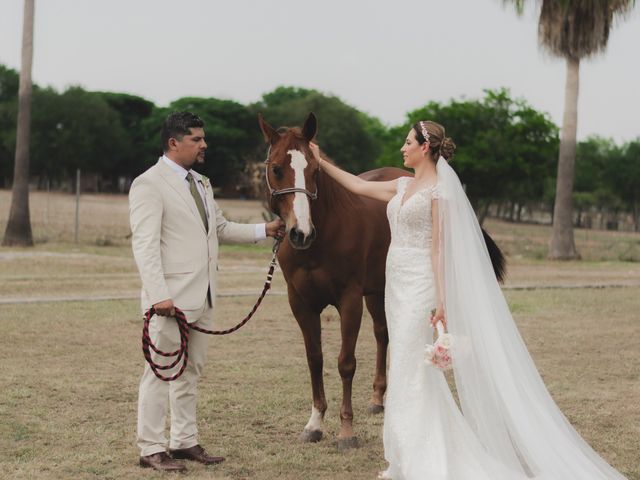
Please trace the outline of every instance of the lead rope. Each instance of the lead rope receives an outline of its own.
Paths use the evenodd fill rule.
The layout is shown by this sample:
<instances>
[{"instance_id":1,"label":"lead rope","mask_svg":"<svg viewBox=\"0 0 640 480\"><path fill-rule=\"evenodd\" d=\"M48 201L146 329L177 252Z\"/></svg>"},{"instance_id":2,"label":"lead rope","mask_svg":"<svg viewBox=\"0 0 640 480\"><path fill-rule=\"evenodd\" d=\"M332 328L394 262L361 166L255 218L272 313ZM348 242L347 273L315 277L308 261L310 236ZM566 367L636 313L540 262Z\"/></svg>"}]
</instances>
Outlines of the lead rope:
<instances>
[{"instance_id":1,"label":"lead rope","mask_svg":"<svg viewBox=\"0 0 640 480\"><path fill-rule=\"evenodd\" d=\"M142 333L142 346L143 354L150 367L158 379L165 381L172 381L180 377L186 368L188 361L188 350L189 330L192 329L210 335L226 335L237 331L249 321L255 313L270 288L277 261L277 254L280 244L280 240L276 239L272 250L273 254L269 267L266 281L261 294L250 312L243 320L233 327L225 330L208 330L192 324L189 324L183 311L175 306L175 319L177 323L180 334L180 346L178 350L171 352L165 352L157 348L151 340L149 333L149 326L151 318L156 314L154 307L152 307L144 313L144 323ZM167 365L161 365L154 362L151 357L151 349L160 356L169 357L176 357L173 362ZM178 372L171 376L165 376L159 371L171 369L176 366L182 359L182 364Z\"/></svg>"}]
</instances>

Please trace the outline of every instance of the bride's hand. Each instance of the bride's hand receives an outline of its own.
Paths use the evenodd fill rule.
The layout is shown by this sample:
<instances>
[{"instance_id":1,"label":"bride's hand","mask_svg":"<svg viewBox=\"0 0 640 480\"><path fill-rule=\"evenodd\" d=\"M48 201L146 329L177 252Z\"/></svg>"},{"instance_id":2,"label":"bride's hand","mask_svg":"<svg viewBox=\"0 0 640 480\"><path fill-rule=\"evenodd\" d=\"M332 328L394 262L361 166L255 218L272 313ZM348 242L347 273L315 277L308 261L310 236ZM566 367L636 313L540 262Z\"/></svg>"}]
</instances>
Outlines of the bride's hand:
<instances>
[{"instance_id":1,"label":"bride's hand","mask_svg":"<svg viewBox=\"0 0 640 480\"><path fill-rule=\"evenodd\" d=\"M443 304L441 305L436 308L434 313L432 313L431 318L431 323L433 327L435 327L438 321L442 322L443 327L446 329L447 324L446 323L445 313Z\"/></svg>"},{"instance_id":2,"label":"bride's hand","mask_svg":"<svg viewBox=\"0 0 640 480\"><path fill-rule=\"evenodd\" d=\"M314 156L317 161L319 162L321 161L320 152L319 146L315 143L313 142L309 142L309 145L310 149Z\"/></svg>"}]
</instances>

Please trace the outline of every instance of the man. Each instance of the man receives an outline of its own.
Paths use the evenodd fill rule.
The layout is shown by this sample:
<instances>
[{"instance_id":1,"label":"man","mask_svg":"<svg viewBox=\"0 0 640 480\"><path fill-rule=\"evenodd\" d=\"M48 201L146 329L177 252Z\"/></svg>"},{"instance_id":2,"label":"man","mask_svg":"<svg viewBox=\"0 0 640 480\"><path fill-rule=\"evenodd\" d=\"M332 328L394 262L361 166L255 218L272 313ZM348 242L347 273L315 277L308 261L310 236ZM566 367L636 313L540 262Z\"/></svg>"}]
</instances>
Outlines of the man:
<instances>
[{"instance_id":1,"label":"man","mask_svg":"<svg viewBox=\"0 0 640 480\"><path fill-rule=\"evenodd\" d=\"M266 224L240 224L227 221L215 202L209 180L191 169L194 164L203 162L206 148L204 125L200 118L188 112L176 112L166 117L161 134L164 154L155 165L134 180L129 194L133 252L142 280L141 304L144 311L153 306L157 314L151 321L150 331L151 339L160 350L173 351L179 344L179 333L175 319L171 318L177 306L183 310L189 322L207 329L212 329L216 291L218 240L237 242L255 242L268 236L281 237L283 226L280 218ZM188 365L181 377L171 382L159 380L146 364L139 389L137 434L141 466L163 471L185 471L186 467L174 459L186 459L208 464L221 463L225 458L209 455L198 443L196 421L196 386L204 365L209 336L191 329L189 339ZM169 456L166 451L165 422L167 398L170 406L171 420Z\"/></svg>"}]
</instances>

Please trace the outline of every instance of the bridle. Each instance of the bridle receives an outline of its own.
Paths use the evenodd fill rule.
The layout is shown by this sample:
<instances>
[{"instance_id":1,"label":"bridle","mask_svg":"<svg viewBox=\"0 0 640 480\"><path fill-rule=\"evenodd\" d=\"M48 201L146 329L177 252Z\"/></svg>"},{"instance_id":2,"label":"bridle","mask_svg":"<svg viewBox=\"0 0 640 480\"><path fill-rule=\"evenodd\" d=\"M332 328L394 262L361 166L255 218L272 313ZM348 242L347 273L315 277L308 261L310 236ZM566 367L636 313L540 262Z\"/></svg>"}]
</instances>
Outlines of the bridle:
<instances>
[{"instance_id":1,"label":"bridle","mask_svg":"<svg viewBox=\"0 0 640 480\"><path fill-rule=\"evenodd\" d=\"M316 200L318 197L318 191L316 185L316 192L312 192L304 188L299 188L295 187L285 188L278 190L272 188L269 181L269 173L268 169L270 162L269 158L271 150L271 146L269 146L266 157L265 162L265 176L267 187L269 191L270 196L269 203L271 209L275 214L275 210L273 206L274 199L279 196L288 194L293 193L304 193L311 200Z\"/></svg>"}]
</instances>

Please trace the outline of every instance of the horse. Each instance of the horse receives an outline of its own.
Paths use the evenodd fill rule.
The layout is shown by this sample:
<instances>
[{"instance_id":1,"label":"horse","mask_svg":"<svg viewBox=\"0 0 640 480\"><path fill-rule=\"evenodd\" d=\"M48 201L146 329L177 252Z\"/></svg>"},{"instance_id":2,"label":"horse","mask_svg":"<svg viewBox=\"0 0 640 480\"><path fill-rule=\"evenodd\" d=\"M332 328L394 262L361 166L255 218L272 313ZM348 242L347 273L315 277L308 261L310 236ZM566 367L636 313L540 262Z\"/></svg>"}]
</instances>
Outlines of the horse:
<instances>
[{"instance_id":1,"label":"horse","mask_svg":"<svg viewBox=\"0 0 640 480\"><path fill-rule=\"evenodd\" d=\"M355 350L363 312L363 299L372 318L377 351L372 394L368 411L373 414L384 412L384 396L387 385L386 370L388 338L384 305L385 267L387 251L390 243L390 230L386 214L386 203L360 196L349 191L321 170L309 147L317 132L317 118L310 112L302 128L273 129L259 114L258 121L269 150L265 164L265 177L271 210L285 222L285 240L276 254L286 283L289 304L303 336L312 388L312 413L299 438L305 442L319 442L323 435L323 421L327 406L323 381L323 361L320 313L330 304L336 308L340 315L341 347L338 359L338 368L342 381L341 425L338 441L339 448L357 447L358 442L353 430L352 383L356 369ZM360 177L372 181L390 180L411 174L401 169L386 167L363 173ZM504 259L498 247L485 232L485 238L496 272L501 276L504 269Z\"/></svg>"}]
</instances>

